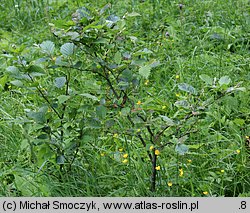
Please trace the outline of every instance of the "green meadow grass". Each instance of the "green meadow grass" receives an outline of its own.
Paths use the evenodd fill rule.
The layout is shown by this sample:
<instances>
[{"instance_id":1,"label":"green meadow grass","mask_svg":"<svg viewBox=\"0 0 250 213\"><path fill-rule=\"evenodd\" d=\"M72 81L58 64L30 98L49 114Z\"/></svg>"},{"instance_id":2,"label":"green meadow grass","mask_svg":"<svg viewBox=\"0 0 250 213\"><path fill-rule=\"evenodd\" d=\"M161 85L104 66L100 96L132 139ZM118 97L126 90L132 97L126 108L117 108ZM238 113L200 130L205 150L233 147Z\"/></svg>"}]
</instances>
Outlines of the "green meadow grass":
<instances>
[{"instance_id":1,"label":"green meadow grass","mask_svg":"<svg viewBox=\"0 0 250 213\"><path fill-rule=\"evenodd\" d=\"M195 133L191 133L186 143L191 147L188 153L182 156L177 154L174 143L168 146L159 154L156 189L155 193L150 191L150 180L151 166L145 150L134 137L123 136L118 130L107 134L103 132L95 132L95 140L88 143L78 151L74 165L69 172L60 171L60 166L51 160L44 161L39 167L34 163L35 154L28 145L31 141L25 136L31 134L24 127L20 119L25 116L25 110L36 106L38 101L33 94L23 93L9 84L0 90L0 196L7 196L235 196L250 196L250 159L246 144L250 134L250 94L249 90L250 72L250 4L248 0L229 1L217 0L213 1L207 0L175 1L166 0L124 1L111 1L110 14L122 15L128 12L136 12L141 15L131 19L126 30L131 34L141 39L145 48L152 50L155 58L160 61L162 65L152 71L148 82L142 82L143 86L135 98L143 102L151 94L154 99L152 108L166 109L167 114L172 116L175 112L172 103L183 95L179 91L175 84L185 82L201 90L204 89L199 76L205 74L218 79L222 76L227 75L231 77L233 86L241 81L248 91L224 98L210 107L209 112L198 124ZM92 1L46 0L40 1L2 0L0 4L1 13L0 18L0 45L2 53L17 55L25 52L27 48L47 40L57 41L50 32L50 23L60 23L60 20L71 20L71 14L79 7L88 5L97 8L102 8L108 1ZM11 65L11 58L0 56L0 80L4 75L6 68ZM62 179L54 174L61 172Z\"/></svg>"}]
</instances>

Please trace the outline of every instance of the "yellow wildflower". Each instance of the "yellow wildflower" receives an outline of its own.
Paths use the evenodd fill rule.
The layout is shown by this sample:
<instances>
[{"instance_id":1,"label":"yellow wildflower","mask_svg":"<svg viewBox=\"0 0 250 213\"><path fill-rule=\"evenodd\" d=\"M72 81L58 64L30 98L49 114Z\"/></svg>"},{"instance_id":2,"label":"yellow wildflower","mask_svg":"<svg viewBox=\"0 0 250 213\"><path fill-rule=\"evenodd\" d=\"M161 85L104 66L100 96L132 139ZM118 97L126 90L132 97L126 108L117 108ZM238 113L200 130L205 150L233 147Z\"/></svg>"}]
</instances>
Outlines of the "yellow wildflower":
<instances>
[{"instance_id":1,"label":"yellow wildflower","mask_svg":"<svg viewBox=\"0 0 250 213\"><path fill-rule=\"evenodd\" d=\"M184 173L182 167L180 170L179 168L179 173L180 171L179 176L182 177Z\"/></svg>"},{"instance_id":2,"label":"yellow wildflower","mask_svg":"<svg viewBox=\"0 0 250 213\"><path fill-rule=\"evenodd\" d=\"M154 149L154 146L152 144L149 149L152 150Z\"/></svg>"},{"instance_id":3,"label":"yellow wildflower","mask_svg":"<svg viewBox=\"0 0 250 213\"><path fill-rule=\"evenodd\" d=\"M193 161L190 159L188 159L187 162L190 163Z\"/></svg>"},{"instance_id":4,"label":"yellow wildflower","mask_svg":"<svg viewBox=\"0 0 250 213\"><path fill-rule=\"evenodd\" d=\"M223 169L219 172L224 173L225 171Z\"/></svg>"},{"instance_id":5,"label":"yellow wildflower","mask_svg":"<svg viewBox=\"0 0 250 213\"><path fill-rule=\"evenodd\" d=\"M166 107L165 105L163 106L162 107L163 110L167 108Z\"/></svg>"},{"instance_id":6,"label":"yellow wildflower","mask_svg":"<svg viewBox=\"0 0 250 213\"><path fill-rule=\"evenodd\" d=\"M155 168L158 172L160 170L160 166L156 166Z\"/></svg>"},{"instance_id":7,"label":"yellow wildflower","mask_svg":"<svg viewBox=\"0 0 250 213\"><path fill-rule=\"evenodd\" d=\"M143 103L139 100L137 103L137 105L141 105Z\"/></svg>"},{"instance_id":8,"label":"yellow wildflower","mask_svg":"<svg viewBox=\"0 0 250 213\"><path fill-rule=\"evenodd\" d=\"M246 139L249 139L249 136L245 136Z\"/></svg>"},{"instance_id":9,"label":"yellow wildflower","mask_svg":"<svg viewBox=\"0 0 250 213\"><path fill-rule=\"evenodd\" d=\"M126 154L123 155L123 158L127 158L128 156L127 152Z\"/></svg>"},{"instance_id":10,"label":"yellow wildflower","mask_svg":"<svg viewBox=\"0 0 250 213\"><path fill-rule=\"evenodd\" d=\"M176 97L180 97L180 93L176 93L176 95L175 93Z\"/></svg>"},{"instance_id":11,"label":"yellow wildflower","mask_svg":"<svg viewBox=\"0 0 250 213\"><path fill-rule=\"evenodd\" d=\"M118 136L118 134L116 133L112 136L115 138L119 137Z\"/></svg>"},{"instance_id":12,"label":"yellow wildflower","mask_svg":"<svg viewBox=\"0 0 250 213\"><path fill-rule=\"evenodd\" d=\"M137 129L138 134L140 131L141 133L141 129Z\"/></svg>"},{"instance_id":13,"label":"yellow wildflower","mask_svg":"<svg viewBox=\"0 0 250 213\"><path fill-rule=\"evenodd\" d=\"M120 153L121 152L123 151L123 148L120 148L118 149Z\"/></svg>"},{"instance_id":14,"label":"yellow wildflower","mask_svg":"<svg viewBox=\"0 0 250 213\"><path fill-rule=\"evenodd\" d=\"M125 164L128 162L128 159L125 159L121 162Z\"/></svg>"},{"instance_id":15,"label":"yellow wildflower","mask_svg":"<svg viewBox=\"0 0 250 213\"><path fill-rule=\"evenodd\" d=\"M203 192L204 195L208 195L208 192L206 191Z\"/></svg>"},{"instance_id":16,"label":"yellow wildflower","mask_svg":"<svg viewBox=\"0 0 250 213\"><path fill-rule=\"evenodd\" d=\"M181 77L178 75L176 75L176 79L179 79Z\"/></svg>"},{"instance_id":17,"label":"yellow wildflower","mask_svg":"<svg viewBox=\"0 0 250 213\"><path fill-rule=\"evenodd\" d=\"M235 153L240 154L240 150L239 149L235 151L237 152Z\"/></svg>"},{"instance_id":18,"label":"yellow wildflower","mask_svg":"<svg viewBox=\"0 0 250 213\"><path fill-rule=\"evenodd\" d=\"M168 182L167 184L170 188L173 184L172 182Z\"/></svg>"},{"instance_id":19,"label":"yellow wildflower","mask_svg":"<svg viewBox=\"0 0 250 213\"><path fill-rule=\"evenodd\" d=\"M150 80L146 80L144 84L147 85L148 85L149 81Z\"/></svg>"},{"instance_id":20,"label":"yellow wildflower","mask_svg":"<svg viewBox=\"0 0 250 213\"><path fill-rule=\"evenodd\" d=\"M104 155L105 157L105 153L104 153L99 154L103 157Z\"/></svg>"},{"instance_id":21,"label":"yellow wildflower","mask_svg":"<svg viewBox=\"0 0 250 213\"><path fill-rule=\"evenodd\" d=\"M156 156L160 155L160 151L156 149L155 151L155 155L158 155Z\"/></svg>"}]
</instances>

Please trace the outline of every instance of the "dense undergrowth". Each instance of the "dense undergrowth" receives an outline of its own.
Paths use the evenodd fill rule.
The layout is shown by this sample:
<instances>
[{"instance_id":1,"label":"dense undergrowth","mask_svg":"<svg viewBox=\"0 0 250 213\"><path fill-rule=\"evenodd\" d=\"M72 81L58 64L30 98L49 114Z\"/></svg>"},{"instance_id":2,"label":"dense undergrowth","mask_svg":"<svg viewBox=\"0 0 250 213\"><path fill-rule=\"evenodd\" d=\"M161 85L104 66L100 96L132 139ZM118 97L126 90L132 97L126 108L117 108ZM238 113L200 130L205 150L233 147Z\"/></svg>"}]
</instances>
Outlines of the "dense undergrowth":
<instances>
[{"instance_id":1,"label":"dense undergrowth","mask_svg":"<svg viewBox=\"0 0 250 213\"><path fill-rule=\"evenodd\" d=\"M0 2L1 15L0 42L1 51L0 62L0 196L249 196L250 190L249 160L250 126L249 58L250 44L250 5L248 0L230 1L198 1L124 1L33 1L5 1Z\"/></svg>"}]
</instances>

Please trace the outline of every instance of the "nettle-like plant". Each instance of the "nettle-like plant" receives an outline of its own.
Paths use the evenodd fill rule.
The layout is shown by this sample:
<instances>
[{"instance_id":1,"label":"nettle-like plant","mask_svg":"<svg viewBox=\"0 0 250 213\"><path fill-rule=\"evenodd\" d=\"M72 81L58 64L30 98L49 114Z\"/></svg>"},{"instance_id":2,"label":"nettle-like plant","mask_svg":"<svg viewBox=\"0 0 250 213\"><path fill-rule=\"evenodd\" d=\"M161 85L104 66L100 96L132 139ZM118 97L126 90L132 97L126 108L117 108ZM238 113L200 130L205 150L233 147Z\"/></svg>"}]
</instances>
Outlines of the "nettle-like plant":
<instances>
[{"instance_id":1,"label":"nettle-like plant","mask_svg":"<svg viewBox=\"0 0 250 213\"><path fill-rule=\"evenodd\" d=\"M79 149L84 148L87 143L92 143L92 139L101 136L120 138L129 145L128 138L136 142L141 149L138 155L149 158L144 163L150 162L151 171L150 184L150 191L156 191L157 172L160 168L158 158L165 147L174 145L177 153L182 156L187 152L189 147L185 143L190 135L199 131L199 123L202 122L210 106L223 97L237 91L245 91L240 85L230 86L231 80L227 75L218 79L203 75L199 76L205 85L200 91L186 83L179 83L171 92L178 90L178 99L168 103L168 106L160 106L161 100L145 88L151 73L152 69L160 69L161 63L155 59L153 51L145 48L145 43L138 38L130 34L126 27L126 21L131 18L137 18L138 13L127 13L122 17L106 14L110 5L107 5L99 11L88 9L84 7L80 8L72 15L74 21L64 22L68 29L60 29L51 23L51 29L55 37L55 41L45 41L38 45L32 57L28 54L18 57L13 66L8 67L7 71L11 77L16 79L10 82L16 86L21 87L21 91L27 91L28 101L26 112L28 119L23 121L26 139L23 143L30 147L33 162L37 162L40 170L47 164L55 162L60 169L60 179L65 172L69 172L77 158L84 157L79 154Z\"/></svg>"}]
</instances>

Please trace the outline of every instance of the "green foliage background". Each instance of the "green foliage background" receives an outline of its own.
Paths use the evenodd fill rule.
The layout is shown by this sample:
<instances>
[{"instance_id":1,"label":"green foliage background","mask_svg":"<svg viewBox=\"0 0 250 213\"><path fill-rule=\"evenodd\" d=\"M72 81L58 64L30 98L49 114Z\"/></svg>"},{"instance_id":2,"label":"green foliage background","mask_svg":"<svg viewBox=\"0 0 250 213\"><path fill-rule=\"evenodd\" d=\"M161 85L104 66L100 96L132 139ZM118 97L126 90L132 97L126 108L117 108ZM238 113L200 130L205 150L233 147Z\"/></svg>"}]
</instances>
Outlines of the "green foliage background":
<instances>
[{"instance_id":1,"label":"green foliage background","mask_svg":"<svg viewBox=\"0 0 250 213\"><path fill-rule=\"evenodd\" d=\"M184 1L134 1L62 1L7 0L0 3L0 27L0 45L1 49L0 66L0 196L250 196L249 158L250 114L249 79L250 4L248 0ZM77 32L81 31L72 20L72 14L83 6L92 11L94 20L98 19L101 8L106 8L104 15L105 19L113 15L120 18L118 31L103 26L89 33L91 39L82 41L72 41L72 36L63 36L69 32ZM154 154L155 149L160 151L157 162L155 190L152 190L152 161L148 158L148 153ZM97 74L106 71L106 65L99 59L106 54L107 65L118 65L106 79ZM149 126L156 137L166 125L170 126L161 136L158 142L150 136ZM125 96L115 97L114 90L128 95L129 102L122 106ZM127 120L128 115L132 117L134 126ZM80 23L87 27L91 19ZM114 87L113 92L109 85L108 78ZM140 135L146 145L141 144ZM119 76L119 81L115 81L115 76Z\"/></svg>"}]
</instances>

